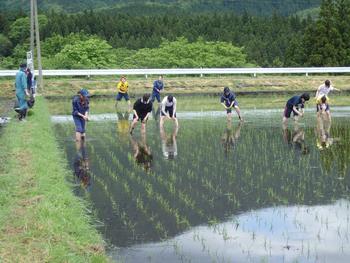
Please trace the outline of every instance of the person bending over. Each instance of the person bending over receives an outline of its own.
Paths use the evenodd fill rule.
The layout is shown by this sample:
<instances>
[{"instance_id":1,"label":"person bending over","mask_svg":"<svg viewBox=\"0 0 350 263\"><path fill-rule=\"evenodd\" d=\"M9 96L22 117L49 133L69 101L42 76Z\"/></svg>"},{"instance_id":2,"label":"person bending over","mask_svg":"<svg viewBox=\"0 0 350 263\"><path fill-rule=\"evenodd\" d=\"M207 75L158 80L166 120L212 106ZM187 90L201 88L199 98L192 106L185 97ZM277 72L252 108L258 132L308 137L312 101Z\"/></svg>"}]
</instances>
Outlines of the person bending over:
<instances>
[{"instance_id":1,"label":"person bending over","mask_svg":"<svg viewBox=\"0 0 350 263\"><path fill-rule=\"evenodd\" d=\"M150 94L144 94L142 98L140 98L134 103L133 110L133 120L131 124L130 133L131 135L138 121L141 121L141 132L145 132L146 124L150 114L152 111L152 103L150 100Z\"/></svg>"},{"instance_id":2,"label":"person bending over","mask_svg":"<svg viewBox=\"0 0 350 263\"><path fill-rule=\"evenodd\" d=\"M88 98L89 94L87 90L85 89L81 89L76 96L73 97L72 106L73 109L72 114L75 126L76 136L76 141L80 141L84 139L85 139L85 131L86 123L89 119L88 115L89 107L89 100Z\"/></svg>"},{"instance_id":3,"label":"person bending over","mask_svg":"<svg viewBox=\"0 0 350 263\"><path fill-rule=\"evenodd\" d=\"M285 107L283 117L283 121L282 119L283 124L287 124L287 122L290 117L292 112L293 112L293 116L295 121L297 121L300 116L301 118L304 114L304 103L310 99L309 93L303 93L302 95L298 96L294 96L288 100Z\"/></svg>"}]
</instances>

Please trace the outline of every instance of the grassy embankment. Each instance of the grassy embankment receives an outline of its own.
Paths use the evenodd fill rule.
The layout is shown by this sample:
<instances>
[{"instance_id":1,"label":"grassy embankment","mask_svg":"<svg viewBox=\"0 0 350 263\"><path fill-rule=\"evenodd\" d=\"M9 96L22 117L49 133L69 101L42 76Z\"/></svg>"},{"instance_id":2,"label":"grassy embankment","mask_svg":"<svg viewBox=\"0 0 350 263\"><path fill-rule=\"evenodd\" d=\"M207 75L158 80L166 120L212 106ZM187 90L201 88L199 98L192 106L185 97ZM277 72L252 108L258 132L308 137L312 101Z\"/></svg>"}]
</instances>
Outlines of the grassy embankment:
<instances>
[{"instance_id":1,"label":"grassy embankment","mask_svg":"<svg viewBox=\"0 0 350 263\"><path fill-rule=\"evenodd\" d=\"M65 159L57 145L51 125L46 102L43 98L38 97L33 116L28 117L28 122L20 122L13 120L7 127L3 128L0 140L1 149L0 154L0 262L108 262L104 252L104 247L102 239L92 225L91 217L87 215L87 210L85 204L73 194L72 189L67 180L67 176L72 176L70 171L66 167Z\"/></svg>"},{"instance_id":2,"label":"grassy embankment","mask_svg":"<svg viewBox=\"0 0 350 263\"><path fill-rule=\"evenodd\" d=\"M346 75L326 76L327 75L317 76L311 75L307 77L303 75L295 75L291 76L285 75L280 76L276 75L258 75L256 78L248 76L206 76L202 77L196 76L187 76L179 77L165 76L164 80L166 88L166 92L177 94L198 94L202 93L207 94L214 94L221 93L224 86L228 86L238 93L261 92L273 92L277 93L284 92L293 92L297 93L305 91L315 91L317 87L327 79L331 79L335 87L342 89L344 91L350 91L350 76ZM101 95L115 95L117 79L114 75L104 77L95 77L90 79L78 78L67 78L63 77L55 78L45 78L45 89L42 94L45 96L70 96L83 87L88 88L92 94ZM147 79L143 77L128 77L130 94L142 94L146 92L151 92L153 83L157 76L151 76ZM0 97L13 97L13 78L0 79Z\"/></svg>"}]
</instances>

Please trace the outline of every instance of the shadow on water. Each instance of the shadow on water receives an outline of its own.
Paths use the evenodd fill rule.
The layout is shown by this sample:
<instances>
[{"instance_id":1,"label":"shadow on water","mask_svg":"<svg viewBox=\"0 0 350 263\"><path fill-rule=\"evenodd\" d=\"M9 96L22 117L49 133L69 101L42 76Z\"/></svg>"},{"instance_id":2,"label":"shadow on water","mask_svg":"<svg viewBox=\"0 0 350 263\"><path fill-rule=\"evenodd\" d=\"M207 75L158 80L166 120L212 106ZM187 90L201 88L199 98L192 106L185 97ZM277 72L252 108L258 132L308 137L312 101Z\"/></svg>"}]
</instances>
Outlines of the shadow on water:
<instances>
[{"instance_id":1,"label":"shadow on water","mask_svg":"<svg viewBox=\"0 0 350 263\"><path fill-rule=\"evenodd\" d=\"M350 122L345 118L333 118L332 123L320 127L314 118L304 119L302 123L282 128L279 116L266 120L258 119L242 124L226 122L226 117L188 119L180 121L180 130L175 132L171 123L162 131L158 125L152 125L153 120L148 123L147 133L143 138L138 129L133 137L126 134L128 118L105 122L89 122L88 135L93 139L84 146L89 155L88 161L90 180L89 196L84 195L84 186L77 193L87 198L92 204L99 220L105 224L99 229L111 247L110 253L117 259L121 258L128 262L138 262L142 261L161 262L165 259L171 263L187 259L193 262L231 261L259 261L263 260L279 262L284 259L306 262L333 258L340 262L346 262L349 253L348 222L339 217L349 218L349 192L350 134ZM83 156L82 149L77 150L75 143L65 140L73 131L73 124L60 123L55 125L58 137L70 160L76 160L76 156ZM328 254L324 245L320 245L320 240L327 244ZM337 138L336 143L330 143L332 137Z\"/></svg>"}]
</instances>

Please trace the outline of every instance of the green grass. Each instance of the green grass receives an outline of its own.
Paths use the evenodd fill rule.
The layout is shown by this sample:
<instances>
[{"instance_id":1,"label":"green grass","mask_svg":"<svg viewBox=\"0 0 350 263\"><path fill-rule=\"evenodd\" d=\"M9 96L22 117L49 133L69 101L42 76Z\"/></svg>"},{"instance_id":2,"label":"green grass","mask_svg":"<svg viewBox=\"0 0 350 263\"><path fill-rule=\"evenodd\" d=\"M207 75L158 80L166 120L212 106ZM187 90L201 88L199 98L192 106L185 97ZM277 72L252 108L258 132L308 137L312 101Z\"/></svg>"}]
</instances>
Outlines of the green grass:
<instances>
[{"instance_id":1,"label":"green grass","mask_svg":"<svg viewBox=\"0 0 350 263\"><path fill-rule=\"evenodd\" d=\"M0 140L1 149L0 154L0 262L104 262L108 261L104 251L104 242L93 226L91 217L87 213L86 204L74 195L71 187L67 181L67 177L73 174L66 168L67 164L63 155L56 142L50 121L46 102L42 97L38 97L34 112L26 122L19 122L14 119L7 127L3 128Z\"/></svg>"}]
</instances>

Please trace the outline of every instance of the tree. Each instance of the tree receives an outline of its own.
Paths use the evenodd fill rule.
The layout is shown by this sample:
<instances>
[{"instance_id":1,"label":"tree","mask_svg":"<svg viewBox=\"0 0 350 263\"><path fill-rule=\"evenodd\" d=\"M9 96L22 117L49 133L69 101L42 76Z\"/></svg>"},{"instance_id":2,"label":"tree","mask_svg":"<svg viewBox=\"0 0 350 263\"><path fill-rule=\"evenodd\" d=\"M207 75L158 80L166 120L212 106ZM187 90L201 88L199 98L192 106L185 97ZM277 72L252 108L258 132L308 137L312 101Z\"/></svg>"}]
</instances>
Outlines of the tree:
<instances>
[{"instance_id":1,"label":"tree","mask_svg":"<svg viewBox=\"0 0 350 263\"><path fill-rule=\"evenodd\" d=\"M181 68L206 67L239 67L250 66L246 61L246 54L243 53L243 49L232 45L231 43L221 42L216 42L204 41L201 37L197 41L191 43L183 37L182 37L172 42L164 39L159 48L151 49L146 48L138 50L135 54L130 57L125 59L122 66L130 68L130 67L143 68L170 68L177 67Z\"/></svg>"},{"instance_id":2,"label":"tree","mask_svg":"<svg viewBox=\"0 0 350 263\"><path fill-rule=\"evenodd\" d=\"M19 18L12 23L10 27L9 36L9 37L15 45L19 43L23 43L30 35L30 21L29 17L25 17L23 18ZM40 28L41 29L45 27L47 25L48 21L47 17L44 15L39 15L38 17Z\"/></svg>"},{"instance_id":3,"label":"tree","mask_svg":"<svg viewBox=\"0 0 350 263\"><path fill-rule=\"evenodd\" d=\"M56 34L49 38L48 38L43 42L42 47L42 55L48 57L53 56L57 54L68 44L74 44L80 41L85 41L89 39L90 38L96 38L96 36L92 36L81 33L72 33L67 36L64 37Z\"/></svg>"},{"instance_id":4,"label":"tree","mask_svg":"<svg viewBox=\"0 0 350 263\"><path fill-rule=\"evenodd\" d=\"M67 44L54 58L56 67L61 68L69 69L76 68L106 68L111 67L111 64L115 63L115 58L112 52L112 47L104 40L97 38L93 38L83 41L78 41L73 44Z\"/></svg>"},{"instance_id":5,"label":"tree","mask_svg":"<svg viewBox=\"0 0 350 263\"><path fill-rule=\"evenodd\" d=\"M343 66L350 66L350 45L349 41L350 37L350 1L348 0L339 0L336 2L337 14L338 14L337 19L337 27L342 39L341 44L340 48L339 46L340 64Z\"/></svg>"},{"instance_id":6,"label":"tree","mask_svg":"<svg viewBox=\"0 0 350 263\"><path fill-rule=\"evenodd\" d=\"M0 35L0 56L9 56L11 54L12 44L11 42L5 35L1 34Z\"/></svg>"},{"instance_id":7,"label":"tree","mask_svg":"<svg viewBox=\"0 0 350 263\"><path fill-rule=\"evenodd\" d=\"M320 13L320 17L316 24L312 23L308 28L305 34L304 38L306 55L308 59L307 64L311 66L338 66L340 61L340 56L341 52L339 48L342 46L342 39L337 27L337 14L334 1L332 0L323 0L321 6Z\"/></svg>"}]
</instances>

